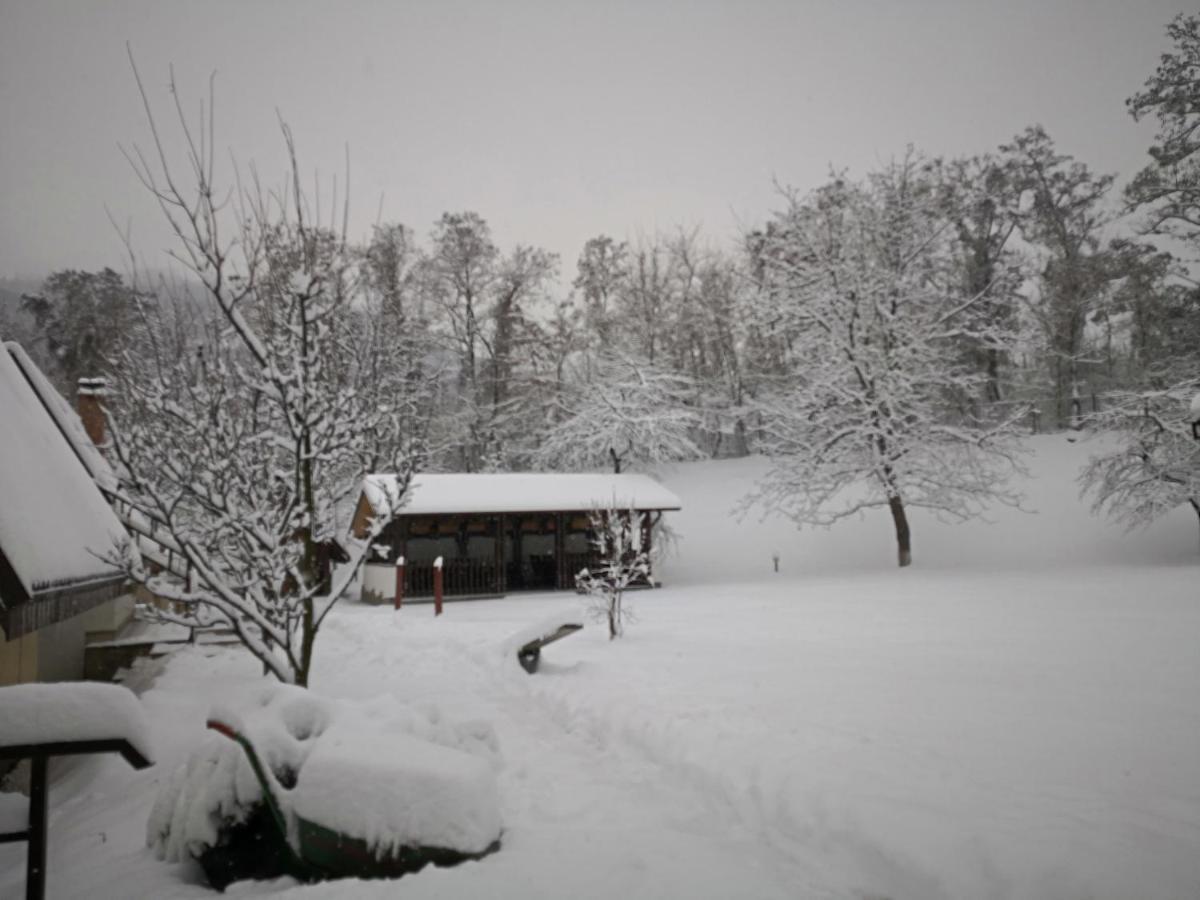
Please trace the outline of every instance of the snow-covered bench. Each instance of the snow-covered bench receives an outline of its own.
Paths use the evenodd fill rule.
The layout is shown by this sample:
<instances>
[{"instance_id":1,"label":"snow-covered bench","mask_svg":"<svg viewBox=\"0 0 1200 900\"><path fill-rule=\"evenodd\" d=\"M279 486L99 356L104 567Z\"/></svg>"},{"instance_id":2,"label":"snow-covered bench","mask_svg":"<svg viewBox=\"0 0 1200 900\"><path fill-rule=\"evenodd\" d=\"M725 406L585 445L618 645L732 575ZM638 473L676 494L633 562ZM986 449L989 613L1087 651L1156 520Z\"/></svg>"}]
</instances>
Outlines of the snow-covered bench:
<instances>
[{"instance_id":1,"label":"snow-covered bench","mask_svg":"<svg viewBox=\"0 0 1200 900\"><path fill-rule=\"evenodd\" d=\"M32 759L28 822L27 829L0 833L0 842L28 841L26 900L40 900L45 892L47 801L47 763L54 756L117 752L136 768L152 766L147 722L137 698L127 689L113 684L89 683L23 684L0 688L0 759Z\"/></svg>"}]
</instances>

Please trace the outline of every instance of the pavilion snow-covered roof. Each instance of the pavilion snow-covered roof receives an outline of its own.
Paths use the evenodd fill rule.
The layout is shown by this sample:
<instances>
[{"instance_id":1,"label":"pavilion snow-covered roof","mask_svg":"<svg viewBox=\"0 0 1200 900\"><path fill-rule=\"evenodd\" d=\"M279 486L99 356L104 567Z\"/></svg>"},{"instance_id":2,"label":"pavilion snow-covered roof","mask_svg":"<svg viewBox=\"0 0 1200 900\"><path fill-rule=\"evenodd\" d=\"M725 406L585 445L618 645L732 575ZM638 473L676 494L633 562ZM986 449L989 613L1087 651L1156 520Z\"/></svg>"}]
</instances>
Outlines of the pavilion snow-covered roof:
<instances>
[{"instance_id":1,"label":"pavilion snow-covered roof","mask_svg":"<svg viewBox=\"0 0 1200 900\"><path fill-rule=\"evenodd\" d=\"M117 571L100 558L126 539L126 532L104 497L82 455L90 451L74 445L64 427L83 429L60 396L53 394L58 403L38 390L27 369L34 373L33 380L43 376L19 348L7 343L0 354L0 554L27 598L41 588L112 578ZM98 454L90 460L101 478L108 469ZM10 595L0 596L0 609L24 598Z\"/></svg>"},{"instance_id":2,"label":"pavilion snow-covered roof","mask_svg":"<svg viewBox=\"0 0 1200 900\"><path fill-rule=\"evenodd\" d=\"M582 511L597 508L619 508L643 510L677 510L681 508L680 498L649 476L638 474L509 473L435 474L423 473L414 476L398 515ZM396 494L396 477L376 473L365 478L364 494L375 511L386 509Z\"/></svg>"}]
</instances>

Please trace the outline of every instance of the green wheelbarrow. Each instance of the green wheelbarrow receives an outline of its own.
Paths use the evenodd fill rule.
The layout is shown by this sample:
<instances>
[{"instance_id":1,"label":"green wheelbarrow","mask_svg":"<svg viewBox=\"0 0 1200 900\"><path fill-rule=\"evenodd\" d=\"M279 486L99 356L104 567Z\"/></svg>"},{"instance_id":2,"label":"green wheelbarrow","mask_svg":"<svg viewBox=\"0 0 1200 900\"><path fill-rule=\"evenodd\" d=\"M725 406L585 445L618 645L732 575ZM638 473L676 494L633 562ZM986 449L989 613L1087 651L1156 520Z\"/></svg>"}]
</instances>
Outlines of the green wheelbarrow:
<instances>
[{"instance_id":1,"label":"green wheelbarrow","mask_svg":"<svg viewBox=\"0 0 1200 900\"><path fill-rule=\"evenodd\" d=\"M418 759L402 774L371 769L370 762L388 751L378 747L356 760L329 753L318 759L318 747L300 769L293 787L285 787L265 766L250 739L241 731L221 720L209 719L206 726L241 745L262 791L264 804L284 872L305 881L341 878L397 878L430 865L447 866L482 858L499 849L500 823L492 775L486 764L461 752L409 738L387 748Z\"/></svg>"}]
</instances>

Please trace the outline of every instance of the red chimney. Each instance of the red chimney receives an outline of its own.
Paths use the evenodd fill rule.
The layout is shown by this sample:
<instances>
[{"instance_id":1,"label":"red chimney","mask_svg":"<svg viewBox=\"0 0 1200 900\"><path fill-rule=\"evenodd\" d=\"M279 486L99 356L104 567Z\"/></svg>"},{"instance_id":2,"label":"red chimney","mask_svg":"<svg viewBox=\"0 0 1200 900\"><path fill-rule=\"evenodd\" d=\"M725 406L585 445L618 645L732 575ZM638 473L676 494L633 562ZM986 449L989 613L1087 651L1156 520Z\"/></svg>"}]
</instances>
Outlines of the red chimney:
<instances>
[{"instance_id":1,"label":"red chimney","mask_svg":"<svg viewBox=\"0 0 1200 900\"><path fill-rule=\"evenodd\" d=\"M105 421L102 406L106 391L106 380L102 378L82 378L78 380L77 412L89 437L98 448L104 446L106 438Z\"/></svg>"}]
</instances>

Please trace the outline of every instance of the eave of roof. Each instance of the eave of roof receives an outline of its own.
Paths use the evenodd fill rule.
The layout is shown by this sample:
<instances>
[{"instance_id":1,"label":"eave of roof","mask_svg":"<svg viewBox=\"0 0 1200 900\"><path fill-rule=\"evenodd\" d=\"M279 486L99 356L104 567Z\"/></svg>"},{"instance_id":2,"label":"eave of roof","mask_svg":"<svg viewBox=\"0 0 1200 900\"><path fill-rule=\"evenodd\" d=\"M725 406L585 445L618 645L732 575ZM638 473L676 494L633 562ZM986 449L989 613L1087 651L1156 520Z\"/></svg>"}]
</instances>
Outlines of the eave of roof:
<instances>
[{"instance_id":1,"label":"eave of roof","mask_svg":"<svg viewBox=\"0 0 1200 900\"><path fill-rule=\"evenodd\" d=\"M503 513L587 511L596 508L631 508L641 510L669 511L681 509L680 499L668 489L648 476L638 474L528 473L474 473L470 474L416 474L396 516L484 513L489 514ZM375 474L364 479L364 492L373 510L380 511L394 502L396 483L394 475Z\"/></svg>"}]
</instances>

